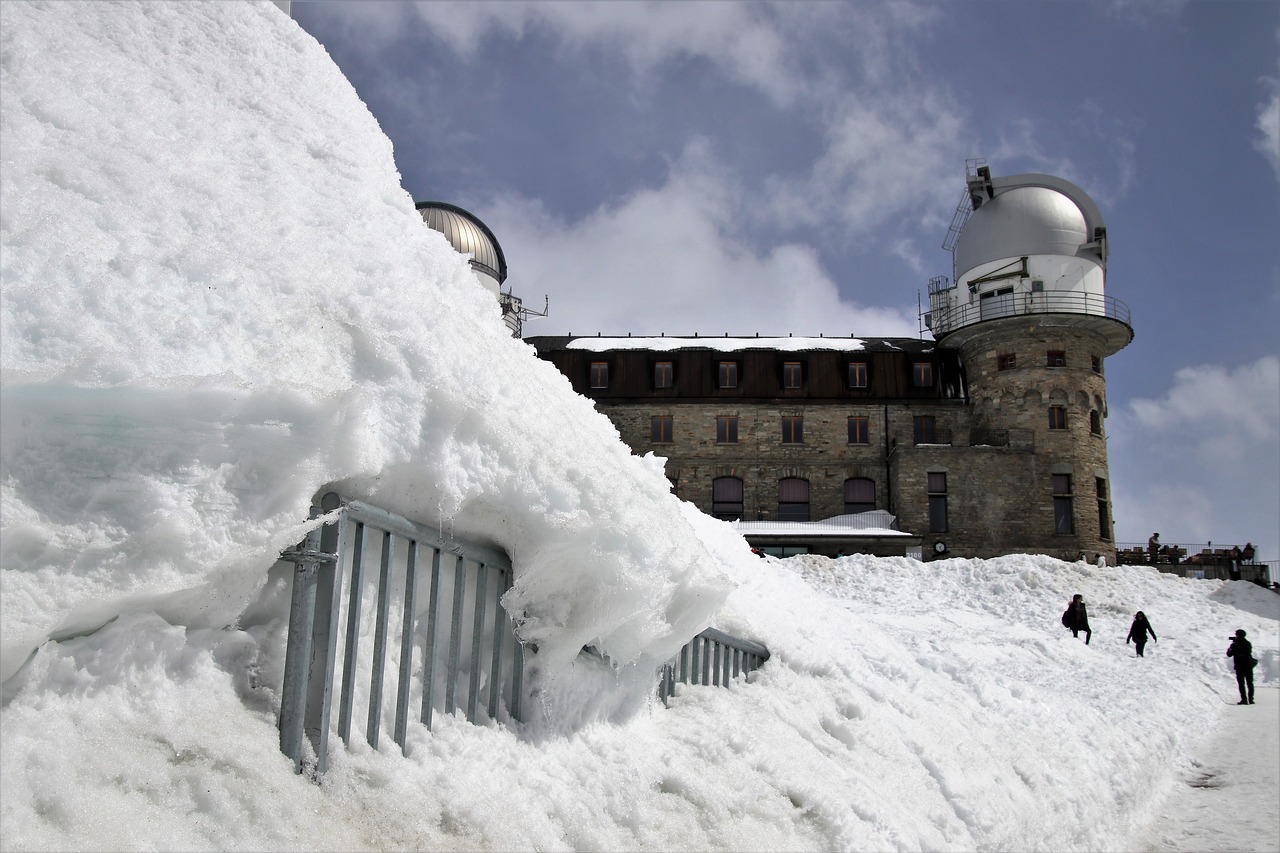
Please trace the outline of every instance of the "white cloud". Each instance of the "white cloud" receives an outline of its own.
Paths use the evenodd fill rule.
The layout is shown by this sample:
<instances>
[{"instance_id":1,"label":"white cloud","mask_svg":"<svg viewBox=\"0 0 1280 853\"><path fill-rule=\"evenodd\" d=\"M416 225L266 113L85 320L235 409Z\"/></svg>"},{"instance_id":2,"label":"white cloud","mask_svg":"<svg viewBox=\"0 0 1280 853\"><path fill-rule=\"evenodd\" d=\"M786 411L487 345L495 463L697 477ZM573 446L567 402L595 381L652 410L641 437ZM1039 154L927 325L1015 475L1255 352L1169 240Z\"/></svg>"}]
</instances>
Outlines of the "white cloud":
<instances>
[{"instance_id":1,"label":"white cloud","mask_svg":"<svg viewBox=\"0 0 1280 853\"><path fill-rule=\"evenodd\" d=\"M1262 154L1276 173L1277 179L1280 180L1280 78L1265 77L1260 81L1268 91L1270 97L1259 105L1256 127L1260 134L1253 139L1254 147ZM1280 41L1280 30L1277 30L1277 40Z\"/></svg>"},{"instance_id":2,"label":"white cloud","mask_svg":"<svg viewBox=\"0 0 1280 853\"><path fill-rule=\"evenodd\" d=\"M742 238L740 193L728 178L718 172L702 144L692 145L661 187L641 190L576 222L559 221L526 199L500 199L479 214L501 238L508 261L521 272L509 283L532 306L544 292L551 298L551 318L530 322L526 334L592 333L683 334L842 334L910 336L918 332L917 318L904 312L859 306L842 299L811 246L793 243L761 248Z\"/></svg>"},{"instance_id":3,"label":"white cloud","mask_svg":"<svg viewBox=\"0 0 1280 853\"><path fill-rule=\"evenodd\" d=\"M1118 540L1143 542L1151 532L1160 531L1165 541L1198 542L1214 541L1242 545L1247 539L1262 546L1264 558L1276 559L1280 538L1280 357L1272 355L1233 369L1217 365L1186 367L1175 374L1172 387L1160 398L1136 399L1109 419L1109 444Z\"/></svg>"},{"instance_id":4,"label":"white cloud","mask_svg":"<svg viewBox=\"0 0 1280 853\"><path fill-rule=\"evenodd\" d=\"M826 149L805 178L799 181L771 179L768 194L779 218L816 225L832 216L858 237L902 215L930 211L940 226L943 214L949 218L959 180L955 150L968 135L962 117L939 91L926 90L902 97L868 99L848 94L826 131Z\"/></svg>"}]
</instances>

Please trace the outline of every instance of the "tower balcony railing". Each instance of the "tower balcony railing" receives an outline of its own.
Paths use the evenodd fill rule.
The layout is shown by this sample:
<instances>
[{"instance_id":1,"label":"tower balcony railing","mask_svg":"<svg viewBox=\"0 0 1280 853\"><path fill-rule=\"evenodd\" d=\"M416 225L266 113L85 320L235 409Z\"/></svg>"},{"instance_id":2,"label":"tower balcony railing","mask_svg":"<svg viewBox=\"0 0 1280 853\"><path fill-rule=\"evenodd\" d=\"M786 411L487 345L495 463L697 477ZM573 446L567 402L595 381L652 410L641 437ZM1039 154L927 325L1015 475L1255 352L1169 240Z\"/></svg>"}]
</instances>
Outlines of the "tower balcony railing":
<instances>
[{"instance_id":1,"label":"tower balcony railing","mask_svg":"<svg viewBox=\"0 0 1280 853\"><path fill-rule=\"evenodd\" d=\"M994 297L930 313L929 326L936 337L984 321L1020 316L1041 314L1082 315L1101 317L1113 320L1131 329L1131 316L1129 307L1115 298L1100 294L1073 292L1048 292L1042 291Z\"/></svg>"}]
</instances>

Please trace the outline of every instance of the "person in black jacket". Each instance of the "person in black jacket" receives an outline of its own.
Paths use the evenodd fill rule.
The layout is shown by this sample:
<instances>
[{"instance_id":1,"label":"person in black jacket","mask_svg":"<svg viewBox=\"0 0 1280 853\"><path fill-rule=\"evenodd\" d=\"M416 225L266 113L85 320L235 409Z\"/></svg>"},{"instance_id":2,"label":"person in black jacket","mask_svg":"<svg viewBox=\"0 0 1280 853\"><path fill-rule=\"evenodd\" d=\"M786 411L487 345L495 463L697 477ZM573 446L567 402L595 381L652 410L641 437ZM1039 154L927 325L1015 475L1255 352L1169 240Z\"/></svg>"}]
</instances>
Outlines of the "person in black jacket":
<instances>
[{"instance_id":1,"label":"person in black jacket","mask_svg":"<svg viewBox=\"0 0 1280 853\"><path fill-rule=\"evenodd\" d=\"M1253 657L1251 644L1246 638L1246 632L1242 629L1238 629L1225 655L1233 658L1237 682L1241 700L1237 704L1241 705L1254 704L1254 688L1253 671L1256 661Z\"/></svg>"},{"instance_id":2,"label":"person in black jacket","mask_svg":"<svg viewBox=\"0 0 1280 853\"><path fill-rule=\"evenodd\" d=\"M1078 637L1079 631L1084 631L1086 635L1086 646L1090 641L1092 632L1088 622L1087 609L1081 594L1075 594L1063 616L1063 624L1072 631L1073 637Z\"/></svg>"},{"instance_id":3,"label":"person in black jacket","mask_svg":"<svg viewBox=\"0 0 1280 853\"><path fill-rule=\"evenodd\" d=\"M1159 642L1143 611L1138 611L1135 616L1126 641L1126 645L1131 641L1135 642L1137 656L1144 656L1144 649L1148 632L1149 632L1152 640Z\"/></svg>"}]
</instances>

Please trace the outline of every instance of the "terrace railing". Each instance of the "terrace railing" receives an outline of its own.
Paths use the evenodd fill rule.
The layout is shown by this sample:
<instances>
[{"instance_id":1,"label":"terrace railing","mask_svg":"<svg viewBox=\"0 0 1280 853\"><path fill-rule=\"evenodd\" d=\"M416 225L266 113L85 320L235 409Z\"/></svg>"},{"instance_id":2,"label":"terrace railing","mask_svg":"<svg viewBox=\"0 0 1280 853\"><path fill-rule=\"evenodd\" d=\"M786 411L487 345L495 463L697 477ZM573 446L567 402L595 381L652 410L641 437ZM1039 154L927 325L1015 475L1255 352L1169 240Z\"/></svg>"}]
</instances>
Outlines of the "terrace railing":
<instances>
[{"instance_id":1,"label":"terrace railing","mask_svg":"<svg viewBox=\"0 0 1280 853\"><path fill-rule=\"evenodd\" d=\"M733 680L759 668L769 659L770 653L763 645L731 636L709 627L687 643L675 657L662 666L659 672L659 697L666 707L677 683L726 687Z\"/></svg>"},{"instance_id":2,"label":"terrace railing","mask_svg":"<svg viewBox=\"0 0 1280 853\"><path fill-rule=\"evenodd\" d=\"M430 729L434 712L452 714L462 707L468 720L520 718L524 653L499 599L513 581L509 557L499 549L443 535L442 531L330 492L312 510L312 517L329 516L304 542L280 555L282 560L295 564L279 727L281 749L300 773L305 767L317 777L326 771L334 687L338 685L338 734L347 745L359 706L364 706L365 740L377 749L384 720L384 687L394 694L393 740L405 751L410 715ZM377 572L366 572L369 539L381 540ZM372 648L362 649L361 623L374 619ZM400 624L400 642L388 649L388 638L394 624ZM386 683L388 671L394 671L391 685ZM419 602L426 599L427 607L419 613Z\"/></svg>"}]
</instances>

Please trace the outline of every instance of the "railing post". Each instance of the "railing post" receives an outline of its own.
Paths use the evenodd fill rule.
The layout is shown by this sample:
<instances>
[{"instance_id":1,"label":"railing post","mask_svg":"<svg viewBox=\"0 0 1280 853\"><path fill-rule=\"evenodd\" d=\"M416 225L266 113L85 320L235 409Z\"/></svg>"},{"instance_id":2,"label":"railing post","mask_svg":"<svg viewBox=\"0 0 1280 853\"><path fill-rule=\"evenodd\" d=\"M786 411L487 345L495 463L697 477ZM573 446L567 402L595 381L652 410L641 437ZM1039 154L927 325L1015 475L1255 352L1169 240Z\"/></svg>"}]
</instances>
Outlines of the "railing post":
<instances>
[{"instance_id":1,"label":"railing post","mask_svg":"<svg viewBox=\"0 0 1280 853\"><path fill-rule=\"evenodd\" d=\"M505 577L512 570L508 569L499 576L499 582L496 586L495 608L493 622L492 647L492 654L490 672L488 683L489 698L487 710L488 715L491 720L496 720L501 689L501 652L504 623L500 600L505 588Z\"/></svg>"},{"instance_id":2,"label":"railing post","mask_svg":"<svg viewBox=\"0 0 1280 853\"><path fill-rule=\"evenodd\" d=\"M456 682L461 643L461 623L464 603L465 587L465 559L460 553L456 558L452 616L451 621L449 650L447 662L447 680L445 694L445 712L451 716L456 708Z\"/></svg>"},{"instance_id":3,"label":"railing post","mask_svg":"<svg viewBox=\"0 0 1280 853\"><path fill-rule=\"evenodd\" d=\"M343 742L349 745L354 689L354 681L360 629L363 583L363 554L365 524L357 522L355 527L349 597L348 601L342 685L340 696L338 733Z\"/></svg>"},{"instance_id":4,"label":"railing post","mask_svg":"<svg viewBox=\"0 0 1280 853\"><path fill-rule=\"evenodd\" d=\"M466 710L468 721L474 723L478 700L479 682L482 666L482 643L485 612L485 597L487 585L487 565L481 562L478 567L474 605L474 618L471 639L469 685Z\"/></svg>"},{"instance_id":5,"label":"railing post","mask_svg":"<svg viewBox=\"0 0 1280 853\"><path fill-rule=\"evenodd\" d=\"M434 690L434 654L438 623L441 551L437 548L433 548L426 636L424 644L424 666L421 721L429 730L432 722Z\"/></svg>"},{"instance_id":6,"label":"railing post","mask_svg":"<svg viewBox=\"0 0 1280 853\"><path fill-rule=\"evenodd\" d=\"M295 772L302 772L302 741L304 732L310 647L313 632L317 569L315 561L298 559L294 566L280 717L280 746L283 753L293 759ZM317 551L319 543L318 530L310 531L298 550L304 553ZM312 518L317 514L313 508Z\"/></svg>"},{"instance_id":7,"label":"railing post","mask_svg":"<svg viewBox=\"0 0 1280 853\"><path fill-rule=\"evenodd\" d=\"M336 658L342 572L341 558L345 539L345 519L341 516L321 527L312 646L311 670L308 680L308 703L306 728L316 753L316 772L321 775L326 771L333 682ZM321 509L326 515L340 508L343 504L338 494L329 491L321 499Z\"/></svg>"},{"instance_id":8,"label":"railing post","mask_svg":"<svg viewBox=\"0 0 1280 853\"><path fill-rule=\"evenodd\" d=\"M383 538L374 641L374 655L372 664L368 719L366 729L367 740L374 751L378 748L381 720L382 698L390 602L391 557L394 545L394 535L384 531Z\"/></svg>"},{"instance_id":9,"label":"railing post","mask_svg":"<svg viewBox=\"0 0 1280 853\"><path fill-rule=\"evenodd\" d=\"M401 746L402 752L407 754L407 739L408 707L410 695L413 651L413 630L415 625L417 576L416 565L417 542L409 539L406 564L399 672L397 687L397 697L393 739Z\"/></svg>"}]
</instances>

